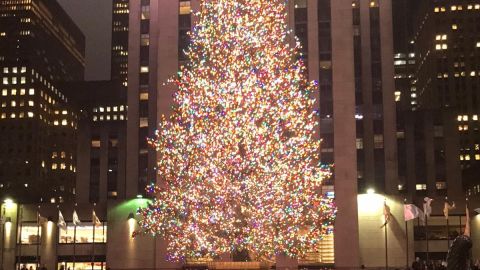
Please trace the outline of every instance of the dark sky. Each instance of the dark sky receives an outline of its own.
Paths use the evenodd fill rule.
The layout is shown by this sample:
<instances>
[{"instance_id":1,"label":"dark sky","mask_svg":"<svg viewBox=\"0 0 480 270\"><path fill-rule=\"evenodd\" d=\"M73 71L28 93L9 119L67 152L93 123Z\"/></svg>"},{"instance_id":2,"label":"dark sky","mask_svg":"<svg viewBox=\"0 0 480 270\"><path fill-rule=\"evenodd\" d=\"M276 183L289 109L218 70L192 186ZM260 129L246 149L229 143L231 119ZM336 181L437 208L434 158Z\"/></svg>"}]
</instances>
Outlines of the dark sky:
<instances>
[{"instance_id":1,"label":"dark sky","mask_svg":"<svg viewBox=\"0 0 480 270\"><path fill-rule=\"evenodd\" d=\"M106 80L110 79L110 54L111 32L111 20L112 0L58 0L58 1L81 29L86 39L86 61L85 80Z\"/></svg>"}]
</instances>

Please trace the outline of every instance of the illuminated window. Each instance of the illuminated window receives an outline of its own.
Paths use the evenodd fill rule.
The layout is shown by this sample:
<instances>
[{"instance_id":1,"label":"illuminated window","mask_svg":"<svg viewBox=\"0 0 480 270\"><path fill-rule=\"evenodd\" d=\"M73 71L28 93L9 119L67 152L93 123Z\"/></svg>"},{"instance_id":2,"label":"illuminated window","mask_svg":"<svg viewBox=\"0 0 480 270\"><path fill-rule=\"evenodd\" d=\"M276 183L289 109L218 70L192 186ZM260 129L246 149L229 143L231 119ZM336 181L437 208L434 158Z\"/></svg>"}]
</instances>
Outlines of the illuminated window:
<instances>
[{"instance_id":1,"label":"illuminated window","mask_svg":"<svg viewBox=\"0 0 480 270\"><path fill-rule=\"evenodd\" d=\"M52 163L52 167L51 165L52 170L56 170L57 168L57 164L56 163Z\"/></svg>"},{"instance_id":2,"label":"illuminated window","mask_svg":"<svg viewBox=\"0 0 480 270\"><path fill-rule=\"evenodd\" d=\"M92 140L91 143L91 147L94 148L100 148L101 144L100 140Z\"/></svg>"},{"instance_id":3,"label":"illuminated window","mask_svg":"<svg viewBox=\"0 0 480 270\"><path fill-rule=\"evenodd\" d=\"M26 82L26 77L21 77L21 81L20 82L21 84L25 84Z\"/></svg>"},{"instance_id":4,"label":"illuminated window","mask_svg":"<svg viewBox=\"0 0 480 270\"><path fill-rule=\"evenodd\" d=\"M444 50L448 49L448 45L446 44L442 44L442 49Z\"/></svg>"},{"instance_id":5,"label":"illuminated window","mask_svg":"<svg viewBox=\"0 0 480 270\"><path fill-rule=\"evenodd\" d=\"M67 115L69 113L65 110L63 110L62 113L62 115Z\"/></svg>"},{"instance_id":6,"label":"illuminated window","mask_svg":"<svg viewBox=\"0 0 480 270\"><path fill-rule=\"evenodd\" d=\"M16 101L11 101L11 105L12 107L16 107Z\"/></svg>"},{"instance_id":7,"label":"illuminated window","mask_svg":"<svg viewBox=\"0 0 480 270\"><path fill-rule=\"evenodd\" d=\"M148 118L140 118L139 125L140 128L143 128L148 127Z\"/></svg>"},{"instance_id":8,"label":"illuminated window","mask_svg":"<svg viewBox=\"0 0 480 270\"><path fill-rule=\"evenodd\" d=\"M88 225L82 225L76 226L76 233L75 228L72 223L68 223L67 230L59 230L60 235L59 240L59 244L68 244L74 242L74 237L76 237L75 242L78 243L106 243L107 239L107 226L106 222L102 222L102 225L98 226ZM93 238L94 232L95 229L95 238Z\"/></svg>"},{"instance_id":9,"label":"illuminated window","mask_svg":"<svg viewBox=\"0 0 480 270\"><path fill-rule=\"evenodd\" d=\"M468 121L469 119L468 115L463 115L462 120L464 121Z\"/></svg>"},{"instance_id":10,"label":"illuminated window","mask_svg":"<svg viewBox=\"0 0 480 270\"><path fill-rule=\"evenodd\" d=\"M26 67L21 67L21 73L26 73Z\"/></svg>"},{"instance_id":11,"label":"illuminated window","mask_svg":"<svg viewBox=\"0 0 480 270\"><path fill-rule=\"evenodd\" d=\"M12 77L12 84L17 84L17 78L16 77Z\"/></svg>"},{"instance_id":12,"label":"illuminated window","mask_svg":"<svg viewBox=\"0 0 480 270\"><path fill-rule=\"evenodd\" d=\"M357 138L356 141L356 149L363 149L364 147L363 142L363 138Z\"/></svg>"},{"instance_id":13,"label":"illuminated window","mask_svg":"<svg viewBox=\"0 0 480 270\"><path fill-rule=\"evenodd\" d=\"M43 230L38 230L38 227L36 223L27 223L23 222L21 228L21 233L18 235L22 236L17 240L22 244L32 245L33 244L38 244L41 237L41 231Z\"/></svg>"},{"instance_id":14,"label":"illuminated window","mask_svg":"<svg viewBox=\"0 0 480 270\"><path fill-rule=\"evenodd\" d=\"M9 78L5 77L3 79L3 83L4 85L8 85L9 84L8 79Z\"/></svg>"},{"instance_id":15,"label":"illuminated window","mask_svg":"<svg viewBox=\"0 0 480 270\"><path fill-rule=\"evenodd\" d=\"M457 30L458 28L457 24L452 24L451 27L452 30Z\"/></svg>"},{"instance_id":16,"label":"illuminated window","mask_svg":"<svg viewBox=\"0 0 480 270\"><path fill-rule=\"evenodd\" d=\"M3 89L2 92L2 96L7 96L8 94L8 90L7 89Z\"/></svg>"},{"instance_id":17,"label":"illuminated window","mask_svg":"<svg viewBox=\"0 0 480 270\"><path fill-rule=\"evenodd\" d=\"M53 152L52 154L52 158L57 158L58 154L57 156L57 152Z\"/></svg>"},{"instance_id":18,"label":"illuminated window","mask_svg":"<svg viewBox=\"0 0 480 270\"><path fill-rule=\"evenodd\" d=\"M25 115L24 112L20 112L19 114L19 118L24 118Z\"/></svg>"},{"instance_id":19,"label":"illuminated window","mask_svg":"<svg viewBox=\"0 0 480 270\"><path fill-rule=\"evenodd\" d=\"M61 163L60 166L61 169L64 170L66 169L66 167L65 163Z\"/></svg>"},{"instance_id":20,"label":"illuminated window","mask_svg":"<svg viewBox=\"0 0 480 270\"><path fill-rule=\"evenodd\" d=\"M104 108L103 107L99 107L99 112L104 112Z\"/></svg>"},{"instance_id":21,"label":"illuminated window","mask_svg":"<svg viewBox=\"0 0 480 270\"><path fill-rule=\"evenodd\" d=\"M120 106L120 111L124 111L124 109L125 109L123 105Z\"/></svg>"},{"instance_id":22,"label":"illuminated window","mask_svg":"<svg viewBox=\"0 0 480 270\"><path fill-rule=\"evenodd\" d=\"M141 34L141 46L148 46L151 44L149 43L150 39L149 34Z\"/></svg>"},{"instance_id":23,"label":"illuminated window","mask_svg":"<svg viewBox=\"0 0 480 270\"><path fill-rule=\"evenodd\" d=\"M468 161L471 159L470 155L466 154L468 155L465 155L465 160Z\"/></svg>"},{"instance_id":24,"label":"illuminated window","mask_svg":"<svg viewBox=\"0 0 480 270\"><path fill-rule=\"evenodd\" d=\"M427 185L425 184L416 184L416 190L419 191L425 190L427 189Z\"/></svg>"},{"instance_id":25,"label":"illuminated window","mask_svg":"<svg viewBox=\"0 0 480 270\"><path fill-rule=\"evenodd\" d=\"M435 47L436 50L441 50L441 44L436 44Z\"/></svg>"},{"instance_id":26,"label":"illuminated window","mask_svg":"<svg viewBox=\"0 0 480 270\"><path fill-rule=\"evenodd\" d=\"M117 112L118 110L118 106L114 106L113 108L113 112Z\"/></svg>"},{"instance_id":27,"label":"illuminated window","mask_svg":"<svg viewBox=\"0 0 480 270\"><path fill-rule=\"evenodd\" d=\"M30 89L29 90L29 95L34 95L35 94L35 90L32 88Z\"/></svg>"},{"instance_id":28,"label":"illuminated window","mask_svg":"<svg viewBox=\"0 0 480 270\"><path fill-rule=\"evenodd\" d=\"M6 117L6 113L2 113L1 115L1 119L5 119Z\"/></svg>"},{"instance_id":29,"label":"illuminated window","mask_svg":"<svg viewBox=\"0 0 480 270\"><path fill-rule=\"evenodd\" d=\"M141 10L141 18L142 20L146 20L150 19L150 6L146 5L142 5Z\"/></svg>"},{"instance_id":30,"label":"illuminated window","mask_svg":"<svg viewBox=\"0 0 480 270\"><path fill-rule=\"evenodd\" d=\"M191 13L191 6L190 1L181 1L180 3L180 7L179 14L182 15L186 15Z\"/></svg>"},{"instance_id":31,"label":"illuminated window","mask_svg":"<svg viewBox=\"0 0 480 270\"><path fill-rule=\"evenodd\" d=\"M68 121L65 119L63 119L61 124L63 125L61 126L65 126L68 125Z\"/></svg>"},{"instance_id":32,"label":"illuminated window","mask_svg":"<svg viewBox=\"0 0 480 270\"><path fill-rule=\"evenodd\" d=\"M472 118L473 121L477 121L478 119L478 115L473 115Z\"/></svg>"},{"instance_id":33,"label":"illuminated window","mask_svg":"<svg viewBox=\"0 0 480 270\"><path fill-rule=\"evenodd\" d=\"M480 42L477 42L476 45L477 48L480 48Z\"/></svg>"},{"instance_id":34,"label":"illuminated window","mask_svg":"<svg viewBox=\"0 0 480 270\"><path fill-rule=\"evenodd\" d=\"M29 102L28 100L28 105L31 107L35 106L34 105L34 101L30 100Z\"/></svg>"},{"instance_id":35,"label":"illuminated window","mask_svg":"<svg viewBox=\"0 0 480 270\"><path fill-rule=\"evenodd\" d=\"M28 116L29 118L33 118L34 117L34 113L32 112L28 112Z\"/></svg>"},{"instance_id":36,"label":"illuminated window","mask_svg":"<svg viewBox=\"0 0 480 270\"><path fill-rule=\"evenodd\" d=\"M147 101L149 98L149 94L147 93L140 93L140 100L143 101Z\"/></svg>"},{"instance_id":37,"label":"illuminated window","mask_svg":"<svg viewBox=\"0 0 480 270\"><path fill-rule=\"evenodd\" d=\"M6 102L2 102L2 103L1 107L4 108L8 105L6 105L7 103Z\"/></svg>"},{"instance_id":38,"label":"illuminated window","mask_svg":"<svg viewBox=\"0 0 480 270\"><path fill-rule=\"evenodd\" d=\"M54 120L54 125L57 126L59 125L59 121L58 120Z\"/></svg>"},{"instance_id":39,"label":"illuminated window","mask_svg":"<svg viewBox=\"0 0 480 270\"><path fill-rule=\"evenodd\" d=\"M437 190L444 190L448 187L447 186L446 182L442 181L438 181L437 183L436 181L436 186Z\"/></svg>"},{"instance_id":40,"label":"illuminated window","mask_svg":"<svg viewBox=\"0 0 480 270\"><path fill-rule=\"evenodd\" d=\"M434 10L435 13L438 13L440 11L439 7L435 7Z\"/></svg>"},{"instance_id":41,"label":"illuminated window","mask_svg":"<svg viewBox=\"0 0 480 270\"><path fill-rule=\"evenodd\" d=\"M480 160L480 154L475 154L475 160Z\"/></svg>"},{"instance_id":42,"label":"illuminated window","mask_svg":"<svg viewBox=\"0 0 480 270\"><path fill-rule=\"evenodd\" d=\"M10 116L11 119L15 119L16 118L16 114L14 113L13 112Z\"/></svg>"},{"instance_id":43,"label":"illuminated window","mask_svg":"<svg viewBox=\"0 0 480 270\"><path fill-rule=\"evenodd\" d=\"M141 66L140 69L140 73L148 73L149 71L149 67L147 66Z\"/></svg>"},{"instance_id":44,"label":"illuminated window","mask_svg":"<svg viewBox=\"0 0 480 270\"><path fill-rule=\"evenodd\" d=\"M62 151L60 156L62 157L60 158L66 158L66 153L63 151Z\"/></svg>"},{"instance_id":45,"label":"illuminated window","mask_svg":"<svg viewBox=\"0 0 480 270\"><path fill-rule=\"evenodd\" d=\"M383 148L384 146L384 138L382 134L378 134L374 135L374 147L377 149Z\"/></svg>"}]
</instances>

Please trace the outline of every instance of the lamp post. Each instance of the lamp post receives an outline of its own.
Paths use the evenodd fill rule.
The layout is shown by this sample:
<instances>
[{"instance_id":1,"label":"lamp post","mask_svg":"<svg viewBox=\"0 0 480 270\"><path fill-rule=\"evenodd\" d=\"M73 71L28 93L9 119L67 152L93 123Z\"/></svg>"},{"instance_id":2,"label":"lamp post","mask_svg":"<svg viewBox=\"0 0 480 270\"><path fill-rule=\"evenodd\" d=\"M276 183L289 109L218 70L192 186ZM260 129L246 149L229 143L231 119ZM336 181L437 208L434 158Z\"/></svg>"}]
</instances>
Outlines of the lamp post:
<instances>
[{"instance_id":1,"label":"lamp post","mask_svg":"<svg viewBox=\"0 0 480 270\"><path fill-rule=\"evenodd\" d=\"M11 219L10 217L6 217L6 207L11 207L9 206L13 205L13 200L9 199L5 199L4 202L1 207L0 222L1 220L2 233L1 242L2 246L1 257L1 261L0 270L4 270L4 258L5 240L5 231L7 223L11 225Z\"/></svg>"}]
</instances>

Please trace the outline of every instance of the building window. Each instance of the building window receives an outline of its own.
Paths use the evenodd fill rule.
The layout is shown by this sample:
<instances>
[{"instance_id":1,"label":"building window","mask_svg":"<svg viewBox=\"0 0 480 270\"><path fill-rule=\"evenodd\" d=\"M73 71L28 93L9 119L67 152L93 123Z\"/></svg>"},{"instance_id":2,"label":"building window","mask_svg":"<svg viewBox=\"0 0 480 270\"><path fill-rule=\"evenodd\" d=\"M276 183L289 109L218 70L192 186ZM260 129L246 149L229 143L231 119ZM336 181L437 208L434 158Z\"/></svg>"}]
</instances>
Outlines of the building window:
<instances>
[{"instance_id":1,"label":"building window","mask_svg":"<svg viewBox=\"0 0 480 270\"><path fill-rule=\"evenodd\" d=\"M105 222L100 226L87 225L83 225L73 226L73 223L69 223L66 231L61 229L59 231L59 243L64 244L69 244L74 242L74 235L76 236L75 243L106 243L107 239L107 226Z\"/></svg>"},{"instance_id":2,"label":"building window","mask_svg":"<svg viewBox=\"0 0 480 270\"><path fill-rule=\"evenodd\" d=\"M416 190L419 191L425 190L427 189L427 185L425 184L416 184Z\"/></svg>"},{"instance_id":3,"label":"building window","mask_svg":"<svg viewBox=\"0 0 480 270\"><path fill-rule=\"evenodd\" d=\"M39 228L36 223L22 223L21 228L21 230L19 234L18 243L25 244L29 245L38 244L41 237L41 227L39 231Z\"/></svg>"},{"instance_id":4,"label":"building window","mask_svg":"<svg viewBox=\"0 0 480 270\"><path fill-rule=\"evenodd\" d=\"M85 262L80 261L76 261L75 264L75 269L82 270L91 270L91 269L95 270L108 269L105 261L95 261L92 269L92 265L91 261ZM67 260L69 261L64 261L58 262L57 266L57 270L68 269L74 269L74 265L73 260ZM33 264L33 269L35 269L36 265L37 264Z\"/></svg>"},{"instance_id":5,"label":"building window","mask_svg":"<svg viewBox=\"0 0 480 270\"><path fill-rule=\"evenodd\" d=\"M384 147L384 138L382 134L378 134L374 135L374 146L376 149L380 149Z\"/></svg>"},{"instance_id":6,"label":"building window","mask_svg":"<svg viewBox=\"0 0 480 270\"><path fill-rule=\"evenodd\" d=\"M191 5L190 1L180 1L180 5L179 14L182 15L187 15L191 13Z\"/></svg>"},{"instance_id":7,"label":"building window","mask_svg":"<svg viewBox=\"0 0 480 270\"><path fill-rule=\"evenodd\" d=\"M447 186L446 182L442 181L438 181L440 182L436 182L436 186L437 190L445 190Z\"/></svg>"}]
</instances>

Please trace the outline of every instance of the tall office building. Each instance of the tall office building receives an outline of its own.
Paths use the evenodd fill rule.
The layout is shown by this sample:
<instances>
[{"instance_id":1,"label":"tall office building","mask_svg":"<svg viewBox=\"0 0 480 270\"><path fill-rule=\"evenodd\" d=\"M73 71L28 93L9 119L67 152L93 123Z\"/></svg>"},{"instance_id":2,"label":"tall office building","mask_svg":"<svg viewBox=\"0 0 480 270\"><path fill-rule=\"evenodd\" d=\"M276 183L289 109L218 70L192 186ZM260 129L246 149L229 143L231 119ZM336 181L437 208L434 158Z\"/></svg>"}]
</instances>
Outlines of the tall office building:
<instances>
[{"instance_id":1,"label":"tall office building","mask_svg":"<svg viewBox=\"0 0 480 270\"><path fill-rule=\"evenodd\" d=\"M369 188L396 195L398 185L393 69L392 13L391 1L381 1L321 0L297 0L288 2L289 24L302 43L310 79L319 81L320 91L317 97L319 108L320 136L323 140L321 158L324 163L335 163L334 176L326 184L334 189L339 211L336 227L335 242L325 254L335 247L335 255L317 257L325 263L335 261L337 266L359 266L359 240L357 217L357 190L364 191ZM193 13L200 8L200 0L184 1L141 0L129 4L128 98L127 151L126 177L128 198L143 192L144 185L155 180L156 153L147 146L145 138L153 135L161 115L170 113L175 89L164 83L175 74L185 59L183 51L188 46L189 38L187 34L195 23Z\"/></svg>"},{"instance_id":2,"label":"tall office building","mask_svg":"<svg viewBox=\"0 0 480 270\"><path fill-rule=\"evenodd\" d=\"M77 114L69 106L69 101L59 87L57 81L84 80L84 51L85 41L82 33L56 1L34 0L1 0L0 5L0 74L2 78L0 102L0 190L3 196L9 195L23 201L61 201L73 198L75 191L74 180L76 168L74 154L75 130L77 126Z\"/></svg>"},{"instance_id":3,"label":"tall office building","mask_svg":"<svg viewBox=\"0 0 480 270\"><path fill-rule=\"evenodd\" d=\"M112 0L112 31L111 54L111 77L112 81L118 82L126 89L128 82L127 78L128 68L128 37L129 15L129 0Z\"/></svg>"}]
</instances>

